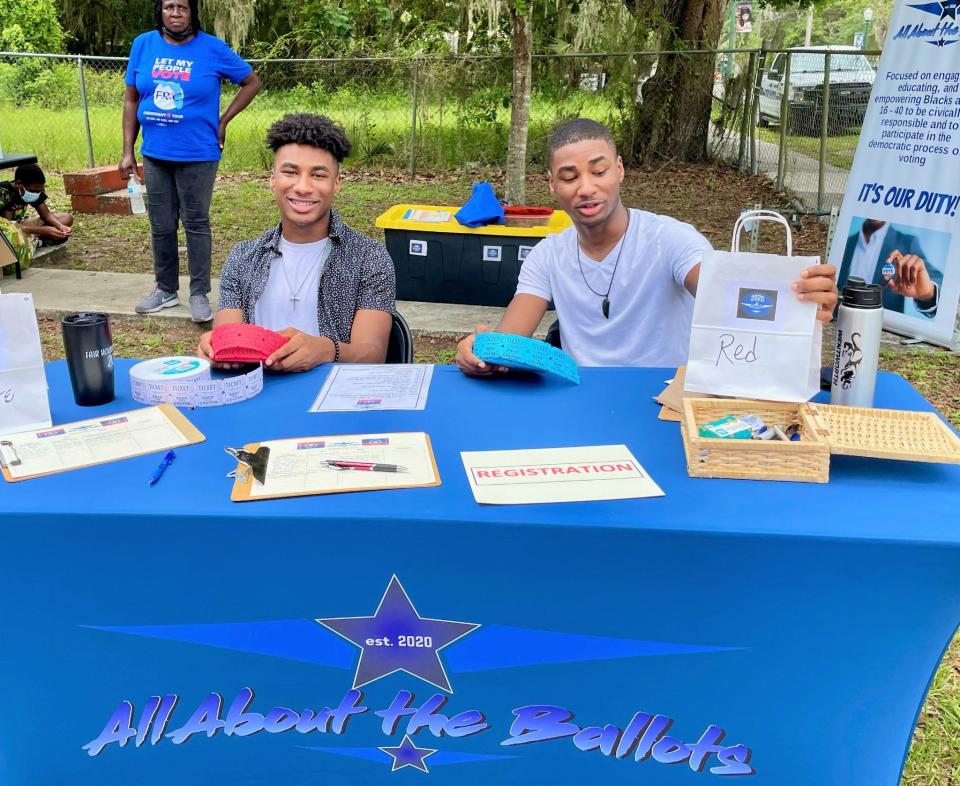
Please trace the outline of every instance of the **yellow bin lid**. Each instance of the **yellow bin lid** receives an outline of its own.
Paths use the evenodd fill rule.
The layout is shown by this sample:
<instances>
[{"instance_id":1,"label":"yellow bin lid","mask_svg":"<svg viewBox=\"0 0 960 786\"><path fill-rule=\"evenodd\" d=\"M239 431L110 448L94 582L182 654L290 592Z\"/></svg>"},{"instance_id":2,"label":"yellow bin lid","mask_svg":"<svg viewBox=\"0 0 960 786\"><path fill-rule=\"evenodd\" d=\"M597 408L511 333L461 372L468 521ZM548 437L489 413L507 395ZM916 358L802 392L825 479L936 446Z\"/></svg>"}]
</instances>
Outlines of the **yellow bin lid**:
<instances>
[{"instance_id":1,"label":"yellow bin lid","mask_svg":"<svg viewBox=\"0 0 960 786\"><path fill-rule=\"evenodd\" d=\"M564 211L554 210L547 224L538 226L524 227L514 227L496 224L475 228L466 227L458 223L453 215L461 208L456 207L406 204L400 204L390 208L376 218L376 226L385 229L494 236L506 236L522 238L542 238L562 231L572 225L571 219Z\"/></svg>"}]
</instances>

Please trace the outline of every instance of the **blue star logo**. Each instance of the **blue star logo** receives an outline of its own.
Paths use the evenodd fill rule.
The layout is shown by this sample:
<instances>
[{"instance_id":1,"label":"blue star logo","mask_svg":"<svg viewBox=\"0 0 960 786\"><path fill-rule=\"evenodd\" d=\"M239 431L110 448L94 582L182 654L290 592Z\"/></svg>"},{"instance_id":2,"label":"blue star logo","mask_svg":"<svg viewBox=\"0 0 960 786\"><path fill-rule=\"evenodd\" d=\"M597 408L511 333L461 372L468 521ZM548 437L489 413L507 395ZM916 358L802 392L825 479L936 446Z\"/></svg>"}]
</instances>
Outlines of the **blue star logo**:
<instances>
[{"instance_id":1,"label":"blue star logo","mask_svg":"<svg viewBox=\"0 0 960 786\"><path fill-rule=\"evenodd\" d=\"M481 626L477 624L420 617L397 577L393 576L373 616L317 619L317 622L362 649L352 687L358 688L398 671L403 671L448 692L453 692L438 652Z\"/></svg>"},{"instance_id":2,"label":"blue star logo","mask_svg":"<svg viewBox=\"0 0 960 786\"><path fill-rule=\"evenodd\" d=\"M949 17L956 21L958 5L960 5L960 0L940 0L941 11L940 18L942 20Z\"/></svg>"},{"instance_id":3,"label":"blue star logo","mask_svg":"<svg viewBox=\"0 0 960 786\"><path fill-rule=\"evenodd\" d=\"M380 747L379 749L393 758L391 772L409 766L428 773L429 771L425 761L427 757L437 752L437 749L418 748L407 734L405 735L400 745L396 747Z\"/></svg>"}]
</instances>

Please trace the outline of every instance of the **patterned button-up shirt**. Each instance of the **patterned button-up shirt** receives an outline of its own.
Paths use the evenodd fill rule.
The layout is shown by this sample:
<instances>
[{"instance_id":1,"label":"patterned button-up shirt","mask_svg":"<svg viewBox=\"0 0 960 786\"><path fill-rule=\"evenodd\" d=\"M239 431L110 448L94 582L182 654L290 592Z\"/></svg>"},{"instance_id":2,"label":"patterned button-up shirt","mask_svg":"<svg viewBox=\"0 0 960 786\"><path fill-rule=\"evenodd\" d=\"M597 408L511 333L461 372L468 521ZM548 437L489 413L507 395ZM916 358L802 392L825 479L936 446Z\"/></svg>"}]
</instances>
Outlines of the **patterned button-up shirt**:
<instances>
[{"instance_id":1,"label":"patterned button-up shirt","mask_svg":"<svg viewBox=\"0 0 960 786\"><path fill-rule=\"evenodd\" d=\"M361 308L395 313L395 272L393 262L384 246L345 225L338 212L330 210L330 252L319 280L317 321L320 335L349 343L355 312ZM272 263L280 257L281 230L279 224L254 240L241 242L234 247L228 256L221 274L219 308L242 309L245 322L255 324L255 307L267 284Z\"/></svg>"}]
</instances>

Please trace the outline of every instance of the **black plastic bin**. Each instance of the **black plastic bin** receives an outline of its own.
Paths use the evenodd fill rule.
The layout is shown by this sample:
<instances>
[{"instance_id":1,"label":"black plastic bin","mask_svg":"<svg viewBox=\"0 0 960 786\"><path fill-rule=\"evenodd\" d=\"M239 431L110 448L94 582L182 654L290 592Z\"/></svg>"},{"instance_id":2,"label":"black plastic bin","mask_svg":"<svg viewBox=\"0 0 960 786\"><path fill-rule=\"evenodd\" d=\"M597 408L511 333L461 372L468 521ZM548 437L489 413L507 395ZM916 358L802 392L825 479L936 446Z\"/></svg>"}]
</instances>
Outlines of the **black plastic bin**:
<instances>
[{"instance_id":1,"label":"black plastic bin","mask_svg":"<svg viewBox=\"0 0 960 786\"><path fill-rule=\"evenodd\" d=\"M398 299L475 305L506 306L514 295L522 262L531 249L547 235L561 231L571 225L569 217L563 211L554 211L548 225L529 227L489 226L473 229L461 226L452 216L458 208L414 205L396 205L377 218L376 225L384 229L387 249L395 265ZM417 220L425 217L435 220Z\"/></svg>"}]
</instances>

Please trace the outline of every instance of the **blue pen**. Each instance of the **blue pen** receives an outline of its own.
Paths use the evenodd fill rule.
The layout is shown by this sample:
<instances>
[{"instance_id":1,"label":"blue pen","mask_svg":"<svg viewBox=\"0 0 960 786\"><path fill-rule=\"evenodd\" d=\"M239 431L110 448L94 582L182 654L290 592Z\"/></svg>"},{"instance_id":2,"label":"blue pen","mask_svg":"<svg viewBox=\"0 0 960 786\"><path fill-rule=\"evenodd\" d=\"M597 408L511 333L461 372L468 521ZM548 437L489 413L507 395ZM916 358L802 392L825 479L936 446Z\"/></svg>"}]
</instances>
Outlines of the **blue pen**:
<instances>
[{"instance_id":1,"label":"blue pen","mask_svg":"<svg viewBox=\"0 0 960 786\"><path fill-rule=\"evenodd\" d=\"M157 483L165 471L167 467L171 464L175 457L175 452L171 450L166 453L158 467L153 471L147 485L152 486Z\"/></svg>"}]
</instances>

